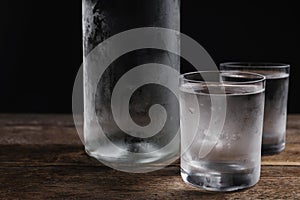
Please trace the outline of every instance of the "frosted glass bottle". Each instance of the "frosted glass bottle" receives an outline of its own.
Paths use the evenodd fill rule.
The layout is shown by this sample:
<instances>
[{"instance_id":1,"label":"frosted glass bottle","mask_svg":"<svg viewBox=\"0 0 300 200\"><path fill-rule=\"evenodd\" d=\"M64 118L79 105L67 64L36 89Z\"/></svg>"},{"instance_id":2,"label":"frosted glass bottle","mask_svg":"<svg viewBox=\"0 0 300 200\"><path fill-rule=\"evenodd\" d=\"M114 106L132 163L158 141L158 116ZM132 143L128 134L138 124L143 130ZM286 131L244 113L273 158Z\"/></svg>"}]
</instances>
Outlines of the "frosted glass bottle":
<instances>
[{"instance_id":1,"label":"frosted glass bottle","mask_svg":"<svg viewBox=\"0 0 300 200\"><path fill-rule=\"evenodd\" d=\"M90 53L104 40L124 31L136 28L149 27L160 27L180 31L180 0L83 0L83 39L84 61L84 139L86 152L91 156L97 159L107 165L116 169L129 172L146 172L158 169L165 163L169 163L177 159L179 154L180 141L180 137L177 133L179 129L179 104L175 94L162 85L148 83L138 88L132 95L129 102L129 111L131 120L138 125L143 127L152 123L149 116L150 111L152 106L159 104L164 108L167 114L167 118L163 128L156 134L150 137L145 138L132 136L119 127L114 118L112 111L112 98L113 92L119 80L127 73L134 68L149 63L158 63L169 66L178 71L180 66L180 60L178 56L167 51L147 48L128 52L112 62L107 69L105 69L99 80L95 92L89 87L91 80L94 75L95 65L91 65L87 58ZM173 78L165 75L161 75L158 69L157 74L158 79L168 80ZM136 78L142 80L149 75L141 72ZM179 38L175 41L167 40L163 42L171 42L179 45ZM92 117L91 111L95 110L96 118ZM119 106L122 107L123 101L121 97ZM100 57L104 55L96 52L96 56ZM102 127L100 131L98 125ZM95 66L101 68L102 66Z\"/></svg>"}]
</instances>

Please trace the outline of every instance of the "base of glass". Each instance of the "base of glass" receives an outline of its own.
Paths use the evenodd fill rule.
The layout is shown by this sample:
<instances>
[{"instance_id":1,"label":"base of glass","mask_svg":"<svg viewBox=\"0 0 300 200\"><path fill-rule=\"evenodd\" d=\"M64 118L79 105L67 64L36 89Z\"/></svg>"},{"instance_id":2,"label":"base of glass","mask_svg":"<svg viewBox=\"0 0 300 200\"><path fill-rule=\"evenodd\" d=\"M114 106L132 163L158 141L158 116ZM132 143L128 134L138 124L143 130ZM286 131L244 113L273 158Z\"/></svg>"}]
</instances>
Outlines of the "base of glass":
<instances>
[{"instance_id":1,"label":"base of glass","mask_svg":"<svg viewBox=\"0 0 300 200\"><path fill-rule=\"evenodd\" d=\"M222 191L220 192L233 191L248 188L254 186L259 180L259 176L256 175L258 174L248 173L235 173L213 174L204 174L200 173L194 174L189 174L182 169L181 170L181 175L183 180L187 183L193 186L203 189L211 191ZM256 171L258 170L253 170Z\"/></svg>"},{"instance_id":2,"label":"base of glass","mask_svg":"<svg viewBox=\"0 0 300 200\"><path fill-rule=\"evenodd\" d=\"M97 152L89 152L87 149L86 152L89 156L94 158L96 159L105 165L116 170L117 170L130 173L143 173L155 171L161 169L170 164L176 161L179 157L179 153L175 152L170 152L163 155L159 154L158 155L154 153L146 156L147 155L137 155L133 157L134 156L126 155L117 155L114 157L103 156Z\"/></svg>"},{"instance_id":3,"label":"base of glass","mask_svg":"<svg viewBox=\"0 0 300 200\"><path fill-rule=\"evenodd\" d=\"M262 147L262 155L271 155L278 154L284 150L285 148L285 143L281 143L279 144L263 144Z\"/></svg>"}]
</instances>

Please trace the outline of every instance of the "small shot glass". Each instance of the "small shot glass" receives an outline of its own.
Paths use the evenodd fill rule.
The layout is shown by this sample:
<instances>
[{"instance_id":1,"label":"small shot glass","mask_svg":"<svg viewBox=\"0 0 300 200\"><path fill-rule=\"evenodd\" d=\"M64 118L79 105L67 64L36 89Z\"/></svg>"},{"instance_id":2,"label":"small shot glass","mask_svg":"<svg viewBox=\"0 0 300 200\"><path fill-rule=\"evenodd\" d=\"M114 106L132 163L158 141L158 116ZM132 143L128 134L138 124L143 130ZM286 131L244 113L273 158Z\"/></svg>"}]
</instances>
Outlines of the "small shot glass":
<instances>
[{"instance_id":1,"label":"small shot glass","mask_svg":"<svg viewBox=\"0 0 300 200\"><path fill-rule=\"evenodd\" d=\"M260 175L261 150L264 104L265 77L258 74L242 72L225 72L211 71L209 72L196 72L184 74L180 76L180 101L181 145L181 175L184 181L187 183L200 188L213 191L232 191L253 186L259 181Z\"/></svg>"},{"instance_id":2,"label":"small shot glass","mask_svg":"<svg viewBox=\"0 0 300 200\"><path fill-rule=\"evenodd\" d=\"M276 63L254 63L234 62L229 63L223 63L219 66L221 70L231 70L244 71L262 74L262 75L266 76L265 103L264 121L263 130L262 155L270 155L279 153L285 149L286 133L287 109L287 105L289 82L289 77L290 65L286 64Z\"/></svg>"}]
</instances>

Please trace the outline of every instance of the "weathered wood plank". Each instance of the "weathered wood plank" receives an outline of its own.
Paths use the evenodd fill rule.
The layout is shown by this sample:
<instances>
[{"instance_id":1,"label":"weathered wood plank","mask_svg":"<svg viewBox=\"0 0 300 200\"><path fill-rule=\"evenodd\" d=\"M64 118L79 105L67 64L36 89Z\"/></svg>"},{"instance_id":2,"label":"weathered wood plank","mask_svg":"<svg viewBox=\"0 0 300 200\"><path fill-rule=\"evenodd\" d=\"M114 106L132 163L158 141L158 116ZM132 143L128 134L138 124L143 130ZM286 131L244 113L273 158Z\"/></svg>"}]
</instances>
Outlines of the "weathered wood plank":
<instances>
[{"instance_id":1,"label":"weathered wood plank","mask_svg":"<svg viewBox=\"0 0 300 200\"><path fill-rule=\"evenodd\" d=\"M94 159L87 156L84 151L84 147L81 145L49 145L45 146L37 145L2 145L0 149L0 166L8 166L12 167L17 166L32 166L63 165L86 165L97 166L102 165ZM262 165L271 165L278 166L282 165L289 166L300 166L300 151L295 149L293 151L289 149L287 145L287 149L279 155L269 156L262 156ZM175 163L178 164L178 161Z\"/></svg>"},{"instance_id":2,"label":"weathered wood plank","mask_svg":"<svg viewBox=\"0 0 300 200\"><path fill-rule=\"evenodd\" d=\"M80 140L74 127L73 119L71 115L33 115L29 114L17 115L10 115L0 114L0 144L39 144L43 145L48 144L81 144ZM288 119L287 128L288 126L287 137L288 135L287 142L289 144L300 144L300 137L298 137L300 134L300 115L289 115Z\"/></svg>"},{"instance_id":3,"label":"weathered wood plank","mask_svg":"<svg viewBox=\"0 0 300 200\"><path fill-rule=\"evenodd\" d=\"M103 167L103 168L84 166L50 166L46 167L13 167L9 169L0 167L0 179L1 185L0 194L0 198L4 198L9 197L13 198L40 199L48 198L99 199L193 199L209 199L214 198L218 199L227 198L237 198L266 199L270 198L275 199L296 199L300 198L300 192L299 187L300 177L298 177L300 171L300 167L279 167L263 166L260 182L254 187L239 192L225 193L214 193L196 189L184 183L181 179L179 172L179 167L169 167L156 172L145 174L127 174Z\"/></svg>"},{"instance_id":4,"label":"weathered wood plank","mask_svg":"<svg viewBox=\"0 0 300 200\"><path fill-rule=\"evenodd\" d=\"M16 115L8 114L0 114L0 126L7 125L15 126L16 125L57 125L61 126L72 125L73 127L73 120L72 115L56 114L14 114Z\"/></svg>"},{"instance_id":5,"label":"weathered wood plank","mask_svg":"<svg viewBox=\"0 0 300 200\"><path fill-rule=\"evenodd\" d=\"M77 133L74 125L72 115L5 115L1 114L0 117L0 145L19 144L30 145L34 144L38 145L61 144L65 145L68 144L74 145L75 144L80 145L82 144Z\"/></svg>"}]
</instances>

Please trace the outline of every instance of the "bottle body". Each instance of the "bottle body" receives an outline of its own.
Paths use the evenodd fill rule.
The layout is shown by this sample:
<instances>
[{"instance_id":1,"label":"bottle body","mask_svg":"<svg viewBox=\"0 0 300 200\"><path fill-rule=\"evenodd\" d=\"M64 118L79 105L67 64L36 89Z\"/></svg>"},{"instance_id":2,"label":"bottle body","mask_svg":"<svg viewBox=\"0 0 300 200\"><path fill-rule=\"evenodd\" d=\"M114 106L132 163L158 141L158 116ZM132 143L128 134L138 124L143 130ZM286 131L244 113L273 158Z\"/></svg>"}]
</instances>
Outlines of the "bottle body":
<instances>
[{"instance_id":1,"label":"bottle body","mask_svg":"<svg viewBox=\"0 0 300 200\"><path fill-rule=\"evenodd\" d=\"M127 1L121 0L83 0L83 38L84 60L84 140L87 153L107 165L123 171L134 172L144 172L146 167L156 165L162 162L174 161L178 158L180 142L177 132L179 128L179 104L176 95L166 87L152 82L136 87L134 83L142 83L150 77L143 69L140 73L137 69L135 75L127 80L125 75L132 73L139 65L147 69L147 63L157 63L168 66L179 72L180 60L178 56L163 50L147 48L127 52L111 62L104 70L102 65L94 65L90 54L96 57L105 57L105 53L95 50L98 45L109 38L125 31L137 28L150 27L158 27L171 29L179 31L180 27L180 17L179 0L157 0L149 1L131 0ZM119 126L133 123L140 127L146 127L150 124L155 125L155 119L161 116L151 116L151 109L156 105L163 107L167 115L164 125L157 133L148 137L139 137L139 133L133 129ZM162 83L175 78L157 69L155 77ZM120 85L124 88L120 91L131 90L130 98L126 98L127 94L121 95L117 98L113 98L116 88ZM114 110L122 111L127 108L125 116L117 121L114 114ZM102 70L101 77L94 77L97 70ZM171 42L179 45L179 39L175 41L166 40L163 42ZM95 89L90 86L95 79L97 83ZM126 41L119 46L126 46ZM131 168L134 163L135 168ZM96 117L92 117L94 113Z\"/></svg>"}]
</instances>

